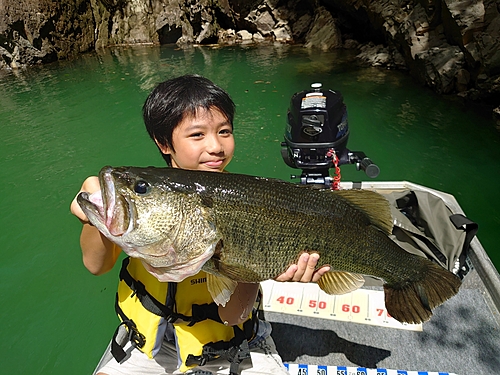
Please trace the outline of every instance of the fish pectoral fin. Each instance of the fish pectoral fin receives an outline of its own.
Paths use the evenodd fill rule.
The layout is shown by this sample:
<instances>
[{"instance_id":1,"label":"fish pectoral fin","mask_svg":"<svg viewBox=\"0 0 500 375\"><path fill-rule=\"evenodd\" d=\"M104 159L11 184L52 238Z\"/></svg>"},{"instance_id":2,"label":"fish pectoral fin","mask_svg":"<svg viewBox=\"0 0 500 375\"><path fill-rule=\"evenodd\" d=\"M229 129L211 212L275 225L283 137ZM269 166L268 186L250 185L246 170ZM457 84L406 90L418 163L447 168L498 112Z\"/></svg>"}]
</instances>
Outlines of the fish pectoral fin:
<instances>
[{"instance_id":1,"label":"fish pectoral fin","mask_svg":"<svg viewBox=\"0 0 500 375\"><path fill-rule=\"evenodd\" d=\"M207 272L207 288L213 299L216 304L219 305L225 306L229 300L235 289L238 283L226 277L220 276L216 276Z\"/></svg>"},{"instance_id":2,"label":"fish pectoral fin","mask_svg":"<svg viewBox=\"0 0 500 375\"><path fill-rule=\"evenodd\" d=\"M328 294L335 295L339 295L348 293L358 289L359 288L364 285L365 280L363 276L359 274L340 271L331 271L321 276L317 283L322 290Z\"/></svg>"}]
</instances>

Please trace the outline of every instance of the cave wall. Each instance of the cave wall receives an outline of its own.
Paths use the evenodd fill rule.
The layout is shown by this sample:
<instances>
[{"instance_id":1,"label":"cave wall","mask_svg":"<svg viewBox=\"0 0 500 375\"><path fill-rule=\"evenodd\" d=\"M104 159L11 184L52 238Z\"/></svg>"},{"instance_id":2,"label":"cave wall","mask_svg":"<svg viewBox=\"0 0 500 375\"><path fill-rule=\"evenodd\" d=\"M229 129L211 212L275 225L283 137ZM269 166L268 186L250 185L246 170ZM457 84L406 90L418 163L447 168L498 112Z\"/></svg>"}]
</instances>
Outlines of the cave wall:
<instances>
[{"instance_id":1,"label":"cave wall","mask_svg":"<svg viewBox=\"0 0 500 375\"><path fill-rule=\"evenodd\" d=\"M223 43L264 43L270 41L301 44L306 48L328 50L336 48L359 48L359 60L370 64L390 68L406 68L420 82L443 94L455 93L474 100L494 102L500 99L500 3L492 0L240 0L5 0L0 0L0 69L15 69L71 57L80 53L113 45L144 43L168 44L175 43L181 47L196 44Z\"/></svg>"}]
</instances>

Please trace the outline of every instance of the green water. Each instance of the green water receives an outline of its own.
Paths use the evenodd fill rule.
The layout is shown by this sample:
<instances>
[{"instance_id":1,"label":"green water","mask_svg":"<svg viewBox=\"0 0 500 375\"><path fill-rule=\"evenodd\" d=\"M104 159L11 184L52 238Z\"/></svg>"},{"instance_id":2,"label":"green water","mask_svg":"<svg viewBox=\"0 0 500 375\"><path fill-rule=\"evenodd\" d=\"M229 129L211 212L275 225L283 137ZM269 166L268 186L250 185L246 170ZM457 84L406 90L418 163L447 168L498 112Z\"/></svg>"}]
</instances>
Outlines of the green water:
<instances>
[{"instance_id":1,"label":"green water","mask_svg":"<svg viewBox=\"0 0 500 375\"><path fill-rule=\"evenodd\" d=\"M1 308L0 372L7 374L91 374L117 323L113 308L118 269L100 277L91 276L83 267L78 242L80 223L69 214L69 204L85 177L96 173L103 165L164 165L142 126L141 106L149 91L161 80L185 73L197 73L207 76L229 92L237 104L235 127L237 151L229 171L289 179L292 170L281 160L280 147L289 99L293 93L308 88L314 81L342 92L348 107L351 132L349 149L363 151L379 165L381 172L377 180L407 180L454 194L468 216L479 223L479 238L498 269L500 264L499 238L500 202L496 195L500 185L500 137L488 118L449 99L444 99L417 85L408 77L398 72L356 68L346 53L317 53L310 55L300 48L278 47L212 49L207 47L184 51L168 47L143 47L113 50L65 62L0 76L0 176L0 238L2 257L0 268ZM343 180L369 180L350 165L342 168Z\"/></svg>"}]
</instances>

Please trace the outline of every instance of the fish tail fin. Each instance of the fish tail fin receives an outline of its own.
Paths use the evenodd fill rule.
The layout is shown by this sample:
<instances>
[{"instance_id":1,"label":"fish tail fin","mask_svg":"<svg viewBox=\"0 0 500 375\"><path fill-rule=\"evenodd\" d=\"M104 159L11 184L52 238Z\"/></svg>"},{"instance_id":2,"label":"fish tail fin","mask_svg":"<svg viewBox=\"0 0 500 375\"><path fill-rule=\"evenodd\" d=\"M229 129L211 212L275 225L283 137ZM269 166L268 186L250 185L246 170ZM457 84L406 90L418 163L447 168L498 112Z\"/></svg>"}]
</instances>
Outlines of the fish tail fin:
<instances>
[{"instance_id":1,"label":"fish tail fin","mask_svg":"<svg viewBox=\"0 0 500 375\"><path fill-rule=\"evenodd\" d=\"M417 324L429 320L432 315L432 309L438 306L448 299L457 294L462 281L454 274L446 269L429 261L426 263L423 277L416 281L396 284L384 284L386 310L390 315L398 321L413 324Z\"/></svg>"}]
</instances>

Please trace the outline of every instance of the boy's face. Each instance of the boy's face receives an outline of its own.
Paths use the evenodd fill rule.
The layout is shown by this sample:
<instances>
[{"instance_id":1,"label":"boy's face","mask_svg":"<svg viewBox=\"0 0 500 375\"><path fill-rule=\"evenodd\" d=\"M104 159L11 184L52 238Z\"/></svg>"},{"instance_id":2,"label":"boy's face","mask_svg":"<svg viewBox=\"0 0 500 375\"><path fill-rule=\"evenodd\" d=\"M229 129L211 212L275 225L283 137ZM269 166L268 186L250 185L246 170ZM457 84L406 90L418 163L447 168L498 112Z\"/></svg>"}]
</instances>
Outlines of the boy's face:
<instances>
[{"instance_id":1,"label":"boy's face","mask_svg":"<svg viewBox=\"0 0 500 375\"><path fill-rule=\"evenodd\" d=\"M173 131L172 136L172 144L175 151L172 151L170 147L163 145L159 145L162 152L171 156L172 167L195 170L223 171L232 159L234 152L234 139L231 125L223 114L215 108L208 110L200 108L197 112L195 116L186 116Z\"/></svg>"}]
</instances>

